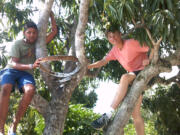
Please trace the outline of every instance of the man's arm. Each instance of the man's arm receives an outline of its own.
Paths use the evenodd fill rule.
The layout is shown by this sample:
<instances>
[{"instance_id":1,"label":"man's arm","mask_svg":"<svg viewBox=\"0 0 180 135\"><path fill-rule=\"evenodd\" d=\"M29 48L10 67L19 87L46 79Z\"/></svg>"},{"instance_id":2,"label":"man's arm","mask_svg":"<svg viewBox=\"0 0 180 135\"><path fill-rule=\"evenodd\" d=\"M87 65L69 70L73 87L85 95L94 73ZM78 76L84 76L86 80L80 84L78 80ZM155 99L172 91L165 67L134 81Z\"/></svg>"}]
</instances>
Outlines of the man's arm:
<instances>
[{"instance_id":1,"label":"man's arm","mask_svg":"<svg viewBox=\"0 0 180 135\"><path fill-rule=\"evenodd\" d=\"M98 61L89 65L88 64L88 69L97 68L101 67L107 64L109 61L104 58L104 59Z\"/></svg>"},{"instance_id":2,"label":"man's arm","mask_svg":"<svg viewBox=\"0 0 180 135\"><path fill-rule=\"evenodd\" d=\"M51 25L52 29L51 33L48 34L46 38L46 44L47 44L54 38L58 31L56 23L53 12L51 11L50 15L51 21L52 27Z\"/></svg>"},{"instance_id":3,"label":"man's arm","mask_svg":"<svg viewBox=\"0 0 180 135\"><path fill-rule=\"evenodd\" d=\"M41 59L42 58L37 59L34 63L35 64L20 64L19 62L19 58L13 57L11 59L11 63L8 64L10 64L12 68L19 70L29 70L39 67Z\"/></svg>"}]
</instances>

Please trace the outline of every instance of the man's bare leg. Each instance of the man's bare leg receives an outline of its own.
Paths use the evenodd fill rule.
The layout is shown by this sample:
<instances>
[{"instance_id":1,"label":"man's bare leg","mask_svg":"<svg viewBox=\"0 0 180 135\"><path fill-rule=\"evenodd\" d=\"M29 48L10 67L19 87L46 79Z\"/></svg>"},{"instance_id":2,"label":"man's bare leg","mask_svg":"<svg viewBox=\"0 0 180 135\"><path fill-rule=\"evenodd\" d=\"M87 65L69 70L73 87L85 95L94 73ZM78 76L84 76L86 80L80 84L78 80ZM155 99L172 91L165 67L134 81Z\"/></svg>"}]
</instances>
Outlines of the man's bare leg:
<instances>
[{"instance_id":1,"label":"man's bare leg","mask_svg":"<svg viewBox=\"0 0 180 135\"><path fill-rule=\"evenodd\" d=\"M144 122L143 117L142 119L140 110L143 96L141 95L138 100L132 114L132 116L134 120L134 124L136 131L137 135L145 135Z\"/></svg>"},{"instance_id":2,"label":"man's bare leg","mask_svg":"<svg viewBox=\"0 0 180 135\"><path fill-rule=\"evenodd\" d=\"M5 84L1 87L0 96L0 132L3 133L4 133L4 127L6 120L8 112L9 101L12 88L13 87L12 84Z\"/></svg>"},{"instance_id":3,"label":"man's bare leg","mask_svg":"<svg viewBox=\"0 0 180 135\"><path fill-rule=\"evenodd\" d=\"M91 125L95 128L98 129L104 127L108 122L110 118L111 117L114 110L117 109L117 108L125 96L127 92L128 86L135 78L136 76L135 74L131 74L127 73L129 74L124 74L121 78L120 83L115 96L111 105L101 117L94 121L93 121Z\"/></svg>"},{"instance_id":4,"label":"man's bare leg","mask_svg":"<svg viewBox=\"0 0 180 135\"><path fill-rule=\"evenodd\" d=\"M111 106L112 108L117 109L117 108L125 96L127 92L128 87L129 83L130 85L134 79L135 79L136 75L127 73L127 74L122 75L121 80L120 78L120 82L116 93L112 103Z\"/></svg>"},{"instance_id":5,"label":"man's bare leg","mask_svg":"<svg viewBox=\"0 0 180 135\"><path fill-rule=\"evenodd\" d=\"M13 121L12 127L11 127L13 130L13 132L16 132L16 129L18 124L20 120L24 115L32 99L35 92L35 87L31 84L26 84L23 88L24 94L20 102L16 115Z\"/></svg>"}]
</instances>

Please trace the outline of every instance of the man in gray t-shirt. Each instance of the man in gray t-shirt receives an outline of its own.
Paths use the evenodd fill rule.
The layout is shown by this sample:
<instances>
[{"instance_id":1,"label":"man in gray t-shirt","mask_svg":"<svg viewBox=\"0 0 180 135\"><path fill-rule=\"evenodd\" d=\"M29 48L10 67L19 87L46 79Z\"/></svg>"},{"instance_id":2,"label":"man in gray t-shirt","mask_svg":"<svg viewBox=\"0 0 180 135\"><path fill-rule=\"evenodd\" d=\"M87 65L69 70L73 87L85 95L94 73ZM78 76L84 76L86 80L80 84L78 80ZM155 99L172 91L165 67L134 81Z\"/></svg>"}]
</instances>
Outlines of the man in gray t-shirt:
<instances>
[{"instance_id":1,"label":"man in gray t-shirt","mask_svg":"<svg viewBox=\"0 0 180 135\"><path fill-rule=\"evenodd\" d=\"M10 58L11 58L8 64L4 70L0 72L1 77L1 81L0 83L1 87L0 96L0 135L4 135L4 125L7 117L9 100L11 91L14 89L16 83L21 93L24 93L18 109L14 119L11 127L8 133L8 135L16 135L16 129L18 124L20 120L24 115L24 114L32 99L35 92L35 82L33 76L33 69L39 67L41 59L36 60L35 55L35 43L37 39L38 35L38 30L36 24L33 22L27 22L24 28L24 39L16 41L14 45L12 45L10 53ZM46 38L46 43L50 42L56 34L57 33L57 29L55 21L52 12L51 15L52 27L52 31Z\"/></svg>"},{"instance_id":2,"label":"man in gray t-shirt","mask_svg":"<svg viewBox=\"0 0 180 135\"><path fill-rule=\"evenodd\" d=\"M31 44L26 42L22 39L17 41L14 43L14 46L13 44L9 53L9 56L12 57L19 58L19 63L24 64L32 64L34 63L36 59L35 54L35 44ZM9 61L6 67L5 68L5 69L12 68L13 68L12 59L10 60ZM25 69L27 70L23 70L31 74L33 74L33 69Z\"/></svg>"}]
</instances>

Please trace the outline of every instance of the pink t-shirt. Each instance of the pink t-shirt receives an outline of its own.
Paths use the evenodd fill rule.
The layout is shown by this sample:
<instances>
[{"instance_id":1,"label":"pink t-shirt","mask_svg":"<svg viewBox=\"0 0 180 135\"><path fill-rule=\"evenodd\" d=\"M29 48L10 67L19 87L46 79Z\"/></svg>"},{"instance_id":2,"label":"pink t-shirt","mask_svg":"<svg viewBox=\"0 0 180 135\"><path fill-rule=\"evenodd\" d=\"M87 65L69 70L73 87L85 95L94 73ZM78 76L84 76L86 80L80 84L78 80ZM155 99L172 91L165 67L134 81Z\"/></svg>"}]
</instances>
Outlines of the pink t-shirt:
<instances>
[{"instance_id":1,"label":"pink t-shirt","mask_svg":"<svg viewBox=\"0 0 180 135\"><path fill-rule=\"evenodd\" d=\"M149 49L149 47L147 46L141 46L139 42L138 41L133 39L129 39L124 41L123 48L120 50L117 46L113 46L113 47L110 52L109 52L105 58L105 59L109 61L112 60L118 60L121 65L129 72L137 71L140 70L144 69L144 66L142 64L143 60L147 59L147 53Z\"/></svg>"}]
</instances>

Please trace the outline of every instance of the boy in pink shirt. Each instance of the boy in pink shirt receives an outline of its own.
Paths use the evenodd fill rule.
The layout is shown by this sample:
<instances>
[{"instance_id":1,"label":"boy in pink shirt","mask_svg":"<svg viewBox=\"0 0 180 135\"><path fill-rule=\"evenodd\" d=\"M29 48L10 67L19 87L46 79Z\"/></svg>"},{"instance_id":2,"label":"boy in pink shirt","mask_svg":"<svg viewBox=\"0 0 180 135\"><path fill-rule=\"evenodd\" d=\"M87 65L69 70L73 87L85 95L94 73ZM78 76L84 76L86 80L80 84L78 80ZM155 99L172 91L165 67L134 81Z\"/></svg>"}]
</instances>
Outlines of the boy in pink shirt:
<instances>
[{"instance_id":1,"label":"boy in pink shirt","mask_svg":"<svg viewBox=\"0 0 180 135\"><path fill-rule=\"evenodd\" d=\"M97 68L106 65L109 61L114 60L118 60L121 65L127 70L127 73L122 75L120 81L118 88L112 103L111 105L103 115L98 119L94 121L93 120L92 126L97 129L102 128L107 124L112 115L112 114L121 102L127 93L128 85L133 82L139 72L144 69L145 66L148 65L150 60L148 59L147 54L149 47L145 46L141 46L139 42L137 40L131 39L127 40L123 40L121 37L121 33L117 30L115 31L108 31L107 34L108 41L113 45L113 47L106 57L96 62L89 65L88 64L88 69ZM140 108L142 101L142 94L139 98L132 114L134 121L135 128L138 135L144 135L144 122L141 116L140 109ZM152 57L152 53L151 51L150 57Z\"/></svg>"},{"instance_id":2,"label":"boy in pink shirt","mask_svg":"<svg viewBox=\"0 0 180 135\"><path fill-rule=\"evenodd\" d=\"M137 40L131 39L129 40L124 40L123 43L123 48L121 49L118 48L118 46L114 46L105 58L108 61L114 60L118 60L120 64L124 67L125 70L129 72L138 71L144 69L144 65L142 64L143 60L149 59L147 57L147 53L149 49L147 46L140 46L139 42Z\"/></svg>"}]
</instances>

